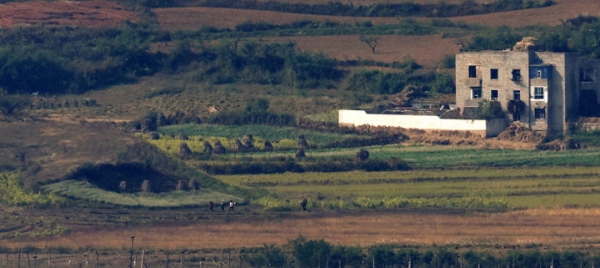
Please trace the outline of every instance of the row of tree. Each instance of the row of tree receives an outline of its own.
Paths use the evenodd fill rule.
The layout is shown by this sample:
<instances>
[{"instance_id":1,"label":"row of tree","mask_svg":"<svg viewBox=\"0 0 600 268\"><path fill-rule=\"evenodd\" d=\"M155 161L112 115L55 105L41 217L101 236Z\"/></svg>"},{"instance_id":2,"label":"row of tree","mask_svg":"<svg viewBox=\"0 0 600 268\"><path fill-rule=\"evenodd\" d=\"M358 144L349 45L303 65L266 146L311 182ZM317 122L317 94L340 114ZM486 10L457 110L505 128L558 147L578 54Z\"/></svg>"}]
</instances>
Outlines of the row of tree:
<instances>
[{"instance_id":1,"label":"row of tree","mask_svg":"<svg viewBox=\"0 0 600 268\"><path fill-rule=\"evenodd\" d=\"M406 267L437 268L441 267L452 268L507 267L537 267L541 268L558 267L570 268L587 267L594 267L595 263L600 263L600 256L591 254L587 252L566 251L554 252L543 252L538 249L540 245L534 244L523 245L523 248L516 249L516 245L509 248L515 248L502 255L495 255L487 251L477 251L473 250L461 251L444 247L433 247L428 249L400 248L389 245L377 245L366 248L340 245L333 245L323 240L309 240L301 236L289 241L287 247L280 247L273 245L266 245L247 257L251 267L379 267L383 268Z\"/></svg>"}]
</instances>

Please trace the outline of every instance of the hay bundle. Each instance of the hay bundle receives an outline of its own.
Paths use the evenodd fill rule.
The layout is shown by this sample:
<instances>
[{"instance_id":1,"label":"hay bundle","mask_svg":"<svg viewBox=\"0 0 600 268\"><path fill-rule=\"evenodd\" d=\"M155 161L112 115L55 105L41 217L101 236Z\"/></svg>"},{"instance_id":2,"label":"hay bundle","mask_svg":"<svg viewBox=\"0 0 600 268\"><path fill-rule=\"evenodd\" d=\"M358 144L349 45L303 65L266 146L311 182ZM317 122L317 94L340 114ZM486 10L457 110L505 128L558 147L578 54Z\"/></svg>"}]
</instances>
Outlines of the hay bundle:
<instances>
[{"instance_id":1,"label":"hay bundle","mask_svg":"<svg viewBox=\"0 0 600 268\"><path fill-rule=\"evenodd\" d=\"M180 145L180 149L179 154L180 152L180 157L184 158L189 156L192 155L192 151L191 150L187 144L188 143L182 142Z\"/></svg>"},{"instance_id":2,"label":"hay bundle","mask_svg":"<svg viewBox=\"0 0 600 268\"><path fill-rule=\"evenodd\" d=\"M533 37L523 37L523 39L521 41L517 42L515 46L513 47L513 51L525 52L528 51L534 51L536 47L536 43L535 45L536 39Z\"/></svg>"},{"instance_id":3,"label":"hay bundle","mask_svg":"<svg viewBox=\"0 0 600 268\"><path fill-rule=\"evenodd\" d=\"M225 147L223 146L219 140L218 139L215 143L213 151L213 153L218 154L225 154L227 151Z\"/></svg>"}]
</instances>

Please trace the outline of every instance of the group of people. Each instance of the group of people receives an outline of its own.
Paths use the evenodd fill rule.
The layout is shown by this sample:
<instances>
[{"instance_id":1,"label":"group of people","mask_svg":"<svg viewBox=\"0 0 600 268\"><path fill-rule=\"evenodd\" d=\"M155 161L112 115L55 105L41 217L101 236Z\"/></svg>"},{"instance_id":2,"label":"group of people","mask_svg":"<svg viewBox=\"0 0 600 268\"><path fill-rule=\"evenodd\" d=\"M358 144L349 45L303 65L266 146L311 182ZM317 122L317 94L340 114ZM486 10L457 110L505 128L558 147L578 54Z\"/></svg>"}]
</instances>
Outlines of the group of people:
<instances>
[{"instance_id":1,"label":"group of people","mask_svg":"<svg viewBox=\"0 0 600 268\"><path fill-rule=\"evenodd\" d=\"M303 211L306 211L307 209L308 200L306 199L304 199L300 204ZM229 212L234 211L235 203L233 200L230 200L229 203ZM223 212L225 212L225 208L227 207L227 201L226 203L223 199L220 206L220 207ZM213 211L214 207L215 203L214 205L213 201L209 201L209 210L212 211Z\"/></svg>"},{"instance_id":2,"label":"group of people","mask_svg":"<svg viewBox=\"0 0 600 268\"><path fill-rule=\"evenodd\" d=\"M229 203L229 211L234 211L235 206L235 202L232 200L230 200ZM223 200L222 201L220 207L223 212L225 212L225 208L227 207L227 202ZM209 204L209 210L212 211L213 211L214 207L214 205L213 201L210 201Z\"/></svg>"}]
</instances>

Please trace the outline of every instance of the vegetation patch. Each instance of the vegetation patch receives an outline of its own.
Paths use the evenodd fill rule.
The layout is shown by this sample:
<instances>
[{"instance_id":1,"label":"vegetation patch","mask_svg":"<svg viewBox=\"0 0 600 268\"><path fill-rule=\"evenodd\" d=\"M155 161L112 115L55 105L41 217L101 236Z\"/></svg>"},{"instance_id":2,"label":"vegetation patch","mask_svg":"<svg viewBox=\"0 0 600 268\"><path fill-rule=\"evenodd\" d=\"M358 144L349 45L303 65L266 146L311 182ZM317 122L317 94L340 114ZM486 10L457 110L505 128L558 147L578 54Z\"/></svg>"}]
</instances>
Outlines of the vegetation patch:
<instances>
[{"instance_id":1,"label":"vegetation patch","mask_svg":"<svg viewBox=\"0 0 600 268\"><path fill-rule=\"evenodd\" d=\"M247 201L240 197L216 192L206 189L201 189L194 191L174 191L159 193L120 193L104 190L84 181L65 180L63 181L45 185L43 189L57 195L63 196L79 200L83 200L92 202L132 207L193 207L206 206L209 201L222 200L235 200L241 204Z\"/></svg>"}]
</instances>

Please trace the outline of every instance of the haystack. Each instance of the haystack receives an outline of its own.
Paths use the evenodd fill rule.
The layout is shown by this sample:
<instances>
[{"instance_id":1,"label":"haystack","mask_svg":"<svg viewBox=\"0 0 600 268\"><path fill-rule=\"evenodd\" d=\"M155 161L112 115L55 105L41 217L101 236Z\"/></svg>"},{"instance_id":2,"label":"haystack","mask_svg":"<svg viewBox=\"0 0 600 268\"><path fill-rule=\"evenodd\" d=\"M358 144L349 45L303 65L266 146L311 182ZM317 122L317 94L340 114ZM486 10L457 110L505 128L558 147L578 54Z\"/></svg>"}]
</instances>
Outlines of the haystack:
<instances>
[{"instance_id":1,"label":"haystack","mask_svg":"<svg viewBox=\"0 0 600 268\"><path fill-rule=\"evenodd\" d=\"M536 42L537 40L533 37L523 37L523 38L521 41L517 42L515 46L513 47L513 51L525 52L528 51L534 51L536 47Z\"/></svg>"}]
</instances>

